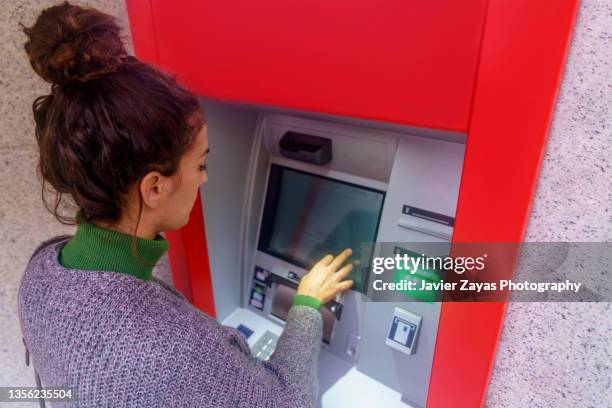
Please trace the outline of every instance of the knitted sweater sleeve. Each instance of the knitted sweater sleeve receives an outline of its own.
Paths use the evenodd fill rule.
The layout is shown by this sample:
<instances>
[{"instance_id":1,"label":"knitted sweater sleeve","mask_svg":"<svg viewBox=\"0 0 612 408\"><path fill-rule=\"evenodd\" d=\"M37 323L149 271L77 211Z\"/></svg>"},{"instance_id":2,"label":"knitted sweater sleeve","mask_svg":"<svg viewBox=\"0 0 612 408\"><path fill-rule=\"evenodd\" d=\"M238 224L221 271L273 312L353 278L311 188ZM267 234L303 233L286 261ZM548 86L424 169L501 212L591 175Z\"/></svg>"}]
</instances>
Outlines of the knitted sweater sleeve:
<instances>
[{"instance_id":1,"label":"knitted sweater sleeve","mask_svg":"<svg viewBox=\"0 0 612 408\"><path fill-rule=\"evenodd\" d=\"M242 335L235 329L219 325L204 327L201 333L175 356L175 372L167 394L171 400L165 401L171 405L207 407L263 407L286 408L313 407L316 403L318 387L316 378L317 364L322 334L322 319L318 310L305 306L293 306L289 312L284 330L277 343L275 351L267 362L261 361L252 356L248 345Z\"/></svg>"}]
</instances>

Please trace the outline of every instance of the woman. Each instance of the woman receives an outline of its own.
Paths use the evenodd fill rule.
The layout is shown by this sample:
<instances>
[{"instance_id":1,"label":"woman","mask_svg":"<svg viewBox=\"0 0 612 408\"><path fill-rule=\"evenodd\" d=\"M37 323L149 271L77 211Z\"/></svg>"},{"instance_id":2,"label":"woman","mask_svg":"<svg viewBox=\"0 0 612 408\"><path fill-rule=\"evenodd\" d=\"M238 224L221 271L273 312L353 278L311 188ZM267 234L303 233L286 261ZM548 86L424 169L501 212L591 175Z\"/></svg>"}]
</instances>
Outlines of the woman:
<instances>
[{"instance_id":1,"label":"woman","mask_svg":"<svg viewBox=\"0 0 612 408\"><path fill-rule=\"evenodd\" d=\"M318 307L350 287L353 282L343 280L351 270L349 249L336 257L329 255L320 260L302 280L283 333L271 358L266 363L253 358L242 335L194 309L179 293L152 277L152 269L169 245L158 233L185 225L201 184L207 181L206 163L208 152L207 127L196 98L163 73L127 54L114 19L103 13L65 3L43 11L33 26L23 29L29 38L25 47L34 71L51 84L51 94L37 98L33 105L44 193L46 182L57 192L52 209L61 222L77 221L76 236L55 238L40 245L27 266L19 293L19 309L24 339L45 387L75 387L75 406L152 407L295 407L312 406L316 398L316 363L323 331ZM73 221L58 213L65 195L69 195L80 209Z\"/></svg>"}]
</instances>

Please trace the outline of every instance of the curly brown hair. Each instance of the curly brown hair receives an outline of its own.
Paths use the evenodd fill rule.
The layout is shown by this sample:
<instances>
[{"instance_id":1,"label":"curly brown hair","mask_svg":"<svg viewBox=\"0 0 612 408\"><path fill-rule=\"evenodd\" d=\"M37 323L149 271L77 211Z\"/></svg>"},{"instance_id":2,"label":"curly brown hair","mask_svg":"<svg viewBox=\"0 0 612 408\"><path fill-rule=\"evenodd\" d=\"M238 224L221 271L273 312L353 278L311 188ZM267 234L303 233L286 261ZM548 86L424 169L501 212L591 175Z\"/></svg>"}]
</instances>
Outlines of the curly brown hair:
<instances>
[{"instance_id":1,"label":"curly brown hair","mask_svg":"<svg viewBox=\"0 0 612 408\"><path fill-rule=\"evenodd\" d=\"M32 67L45 81L52 83L50 94L37 97L32 105L36 127L36 137L40 152L39 168L43 181L43 201L60 222L71 224L85 220L98 220L110 223L120 221L129 187L137 183L150 171L158 171L166 176L174 175L185 152L189 150L197 133L204 123L204 116L195 96L179 85L175 79L128 54L124 46L120 28L113 17L93 8L83 8L66 2L43 10L32 27L22 27L29 40L24 45ZM80 217L59 214L62 196L70 194L79 208ZM46 198L45 182L54 188L55 198L51 204Z\"/></svg>"}]
</instances>

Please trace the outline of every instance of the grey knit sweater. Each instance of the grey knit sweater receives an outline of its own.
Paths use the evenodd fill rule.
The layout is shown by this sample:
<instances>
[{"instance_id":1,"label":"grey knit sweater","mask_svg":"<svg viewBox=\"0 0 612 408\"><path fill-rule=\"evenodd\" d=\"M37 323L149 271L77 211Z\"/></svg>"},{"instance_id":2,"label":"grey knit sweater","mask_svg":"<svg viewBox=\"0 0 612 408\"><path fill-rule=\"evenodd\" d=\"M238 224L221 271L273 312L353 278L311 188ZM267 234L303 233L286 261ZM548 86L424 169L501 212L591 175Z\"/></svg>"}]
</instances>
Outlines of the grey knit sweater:
<instances>
[{"instance_id":1,"label":"grey knit sweater","mask_svg":"<svg viewBox=\"0 0 612 408\"><path fill-rule=\"evenodd\" d=\"M223 326L194 308L183 296L159 280L145 281L120 273L88 271L63 268L58 261L58 254L68 238L60 237L42 245L32 257L23 277L18 298L23 336L45 387L75 387L77 395L74 405L81 407L307 407L314 405L317 393L316 368L322 333L322 322L319 312L306 306L293 306L289 313L286 326L269 361L261 362L253 357L243 336L235 329Z\"/></svg>"}]
</instances>

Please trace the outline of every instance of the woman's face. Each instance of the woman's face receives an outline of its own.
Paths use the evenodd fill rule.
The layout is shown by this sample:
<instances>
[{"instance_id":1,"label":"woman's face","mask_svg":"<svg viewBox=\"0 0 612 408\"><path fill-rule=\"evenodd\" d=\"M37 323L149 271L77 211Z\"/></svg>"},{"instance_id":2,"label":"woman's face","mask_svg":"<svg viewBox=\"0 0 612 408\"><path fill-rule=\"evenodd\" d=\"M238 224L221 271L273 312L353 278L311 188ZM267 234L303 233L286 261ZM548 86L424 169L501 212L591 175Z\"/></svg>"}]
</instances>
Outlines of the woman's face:
<instances>
[{"instance_id":1,"label":"woman's face","mask_svg":"<svg viewBox=\"0 0 612 408\"><path fill-rule=\"evenodd\" d=\"M178 171L171 179L170 184L171 188L163 205L160 209L162 213L159 216L160 224L157 228L161 231L172 230L180 228L188 223L190 214L198 194L200 186L207 181L206 163L209 150L208 145L207 125L205 123L202 128L196 135L192 148L185 153L180 162Z\"/></svg>"}]
</instances>

